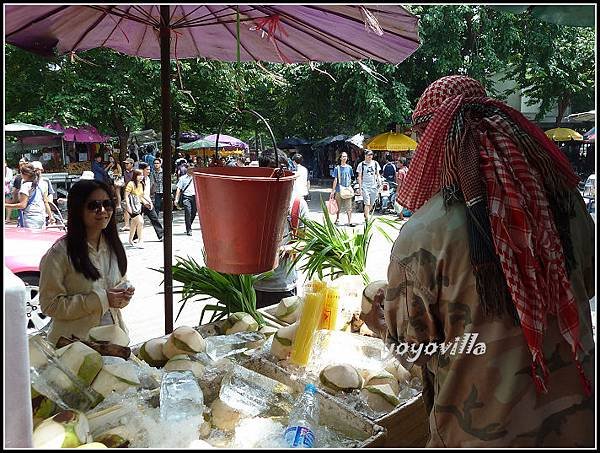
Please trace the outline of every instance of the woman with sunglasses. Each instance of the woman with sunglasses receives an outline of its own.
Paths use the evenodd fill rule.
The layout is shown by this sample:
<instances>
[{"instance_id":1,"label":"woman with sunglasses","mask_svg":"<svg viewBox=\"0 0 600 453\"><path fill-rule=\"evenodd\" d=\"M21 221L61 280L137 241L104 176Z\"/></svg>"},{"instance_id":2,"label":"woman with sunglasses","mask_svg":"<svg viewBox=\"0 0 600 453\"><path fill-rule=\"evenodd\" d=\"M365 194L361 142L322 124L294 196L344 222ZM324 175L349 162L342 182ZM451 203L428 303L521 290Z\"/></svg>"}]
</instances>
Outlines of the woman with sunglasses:
<instances>
[{"instance_id":1,"label":"woman with sunglasses","mask_svg":"<svg viewBox=\"0 0 600 453\"><path fill-rule=\"evenodd\" d=\"M73 335L81 339L87 339L90 329L97 326L115 324L127 332L120 310L128 305L135 290L126 279L127 259L124 248L118 235L114 213L115 205L112 188L102 182L94 180L81 180L71 187L68 196L68 210L67 233L50 248L40 262L40 305L43 313L52 318L48 335L48 340L55 344L61 336L69 338Z\"/></svg>"}]
</instances>

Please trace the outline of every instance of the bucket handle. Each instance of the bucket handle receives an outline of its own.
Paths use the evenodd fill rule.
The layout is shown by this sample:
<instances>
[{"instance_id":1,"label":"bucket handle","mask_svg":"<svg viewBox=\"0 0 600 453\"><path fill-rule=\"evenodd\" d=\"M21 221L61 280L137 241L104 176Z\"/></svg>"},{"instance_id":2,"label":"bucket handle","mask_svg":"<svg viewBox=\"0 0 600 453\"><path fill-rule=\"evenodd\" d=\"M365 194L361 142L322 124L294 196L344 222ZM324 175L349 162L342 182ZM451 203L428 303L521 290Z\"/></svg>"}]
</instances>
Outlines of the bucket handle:
<instances>
[{"instance_id":1,"label":"bucket handle","mask_svg":"<svg viewBox=\"0 0 600 453\"><path fill-rule=\"evenodd\" d=\"M270 126L266 119L261 115L257 112L253 110L244 108L242 109L237 109L232 112L225 117L220 126L216 137L215 150L215 160L218 160L218 150L219 138L224 125L235 113L242 113L247 112L252 114L256 117L260 119L266 126L268 130L272 140L274 147L276 165L276 169L271 176L274 176L278 178L284 175L283 171L280 167L279 162L279 151L276 145L276 141L274 135Z\"/></svg>"}]
</instances>

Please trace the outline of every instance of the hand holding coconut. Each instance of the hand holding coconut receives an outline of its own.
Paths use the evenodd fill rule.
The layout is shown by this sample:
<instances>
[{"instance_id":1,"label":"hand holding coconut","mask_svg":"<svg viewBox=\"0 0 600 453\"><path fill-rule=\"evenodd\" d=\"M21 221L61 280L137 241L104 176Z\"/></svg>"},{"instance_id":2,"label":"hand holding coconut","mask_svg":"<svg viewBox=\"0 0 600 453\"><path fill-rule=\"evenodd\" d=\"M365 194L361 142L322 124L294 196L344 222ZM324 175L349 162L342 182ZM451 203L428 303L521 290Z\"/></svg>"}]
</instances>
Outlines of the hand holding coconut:
<instances>
[{"instance_id":1,"label":"hand holding coconut","mask_svg":"<svg viewBox=\"0 0 600 453\"><path fill-rule=\"evenodd\" d=\"M107 294L108 301L111 308L122 308L126 307L129 303L135 291L134 287L127 283L125 284L120 284L110 289L106 290Z\"/></svg>"}]
</instances>

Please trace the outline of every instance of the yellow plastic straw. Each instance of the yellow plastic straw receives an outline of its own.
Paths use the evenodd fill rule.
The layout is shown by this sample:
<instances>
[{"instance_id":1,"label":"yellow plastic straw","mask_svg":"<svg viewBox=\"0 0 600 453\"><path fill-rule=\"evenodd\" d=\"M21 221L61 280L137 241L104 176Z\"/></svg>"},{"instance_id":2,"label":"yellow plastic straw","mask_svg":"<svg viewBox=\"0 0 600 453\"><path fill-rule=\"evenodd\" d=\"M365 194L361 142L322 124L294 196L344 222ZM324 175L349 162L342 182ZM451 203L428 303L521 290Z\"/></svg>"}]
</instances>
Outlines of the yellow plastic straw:
<instances>
[{"instance_id":1,"label":"yellow plastic straw","mask_svg":"<svg viewBox=\"0 0 600 453\"><path fill-rule=\"evenodd\" d=\"M317 292L313 292L305 294L305 299L300 319L300 321L292 347L291 362L297 365L306 366L310 356L314 339L313 337L314 333L318 328L321 320L323 303L323 293Z\"/></svg>"}]
</instances>

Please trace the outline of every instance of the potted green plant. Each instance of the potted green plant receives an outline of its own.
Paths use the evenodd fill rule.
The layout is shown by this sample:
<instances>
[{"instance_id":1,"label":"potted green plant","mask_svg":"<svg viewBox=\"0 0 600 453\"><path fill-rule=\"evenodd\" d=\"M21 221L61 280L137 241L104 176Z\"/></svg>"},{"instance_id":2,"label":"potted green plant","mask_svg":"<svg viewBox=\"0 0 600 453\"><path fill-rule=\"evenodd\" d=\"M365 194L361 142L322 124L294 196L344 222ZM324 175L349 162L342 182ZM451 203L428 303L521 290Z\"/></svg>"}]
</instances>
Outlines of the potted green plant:
<instances>
[{"instance_id":1,"label":"potted green plant","mask_svg":"<svg viewBox=\"0 0 600 453\"><path fill-rule=\"evenodd\" d=\"M366 286L370 281L366 270L367 256L372 237L374 227L378 229L391 243L393 240L386 231L375 223L379 222L398 228L397 223L391 220L379 218L367 221L361 231L339 228L332 222L324 201L320 200L323 213L323 223L307 218L302 218L303 228L295 243L294 249L297 253L293 261L292 266L300 265L299 269L307 273L307 278L311 279L316 275L321 279L329 277L333 280L343 275L361 275Z\"/></svg>"},{"instance_id":2,"label":"potted green plant","mask_svg":"<svg viewBox=\"0 0 600 453\"><path fill-rule=\"evenodd\" d=\"M264 319L256 307L256 294L254 288L254 282L269 276L271 272L255 275L234 275L221 273L200 264L194 259L190 257L184 258L178 256L172 268L173 280L182 284L175 287L173 293L182 295L180 308L176 318L177 320L188 301L204 301L215 299L215 303L205 305L201 313L199 324L201 325L207 312L212 311L210 322L218 321L236 312L248 313L257 321L259 328L265 325ZM164 274L164 269L152 269Z\"/></svg>"}]
</instances>

